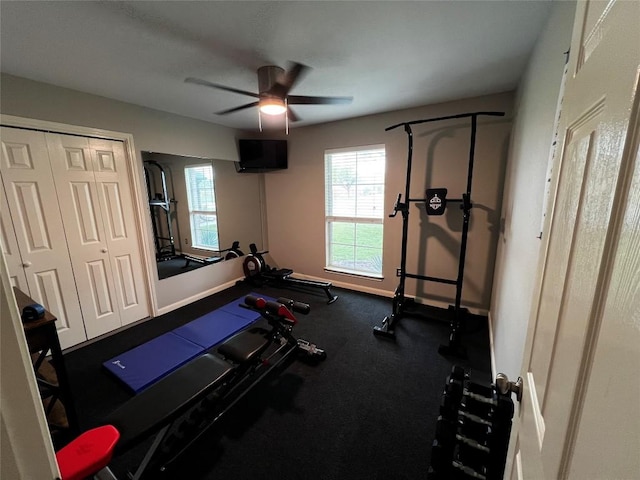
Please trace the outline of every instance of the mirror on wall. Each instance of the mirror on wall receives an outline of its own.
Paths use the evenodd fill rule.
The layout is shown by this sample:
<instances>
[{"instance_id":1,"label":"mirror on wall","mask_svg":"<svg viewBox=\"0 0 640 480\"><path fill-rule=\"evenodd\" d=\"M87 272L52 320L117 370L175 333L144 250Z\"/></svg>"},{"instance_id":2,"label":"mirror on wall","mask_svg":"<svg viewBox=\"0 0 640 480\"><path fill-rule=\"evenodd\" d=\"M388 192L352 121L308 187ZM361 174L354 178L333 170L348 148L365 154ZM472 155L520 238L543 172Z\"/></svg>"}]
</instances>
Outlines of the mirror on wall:
<instances>
[{"instance_id":1,"label":"mirror on wall","mask_svg":"<svg viewBox=\"0 0 640 480\"><path fill-rule=\"evenodd\" d=\"M160 280L203 267L213 267L220 262L229 260L248 253L249 245L254 242L260 250L263 245L262 184L263 176L258 174L238 174L233 161L192 157L143 151L142 155L153 233L153 246Z\"/></svg>"}]
</instances>

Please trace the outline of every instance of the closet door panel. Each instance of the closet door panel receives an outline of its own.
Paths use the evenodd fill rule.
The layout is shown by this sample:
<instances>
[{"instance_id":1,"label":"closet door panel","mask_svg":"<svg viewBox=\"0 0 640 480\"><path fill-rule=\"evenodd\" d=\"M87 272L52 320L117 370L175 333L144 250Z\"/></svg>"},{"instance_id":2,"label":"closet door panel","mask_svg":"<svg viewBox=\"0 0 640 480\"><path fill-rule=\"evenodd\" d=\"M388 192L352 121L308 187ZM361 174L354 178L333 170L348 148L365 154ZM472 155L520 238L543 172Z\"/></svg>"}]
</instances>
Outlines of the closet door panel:
<instances>
[{"instance_id":1,"label":"closet door panel","mask_svg":"<svg viewBox=\"0 0 640 480\"><path fill-rule=\"evenodd\" d=\"M58 318L57 325L61 346L65 348L79 343L87 339L84 326L61 215L58 205L56 188L51 180L52 175L44 133L6 127L2 127L2 144L0 169L10 217L6 213L3 206L3 229L9 230L9 217L13 232L3 235L3 249L10 245L11 234L15 236L22 263L10 262L9 269L11 276L18 278L24 274L27 286L26 293L43 305Z\"/></svg>"},{"instance_id":2,"label":"closet door panel","mask_svg":"<svg viewBox=\"0 0 640 480\"><path fill-rule=\"evenodd\" d=\"M50 155L54 181L58 192L58 197L74 272L88 338L93 338L121 327L121 322L117 302L104 225L93 169L93 161L88 139L83 137L47 133L46 137Z\"/></svg>"},{"instance_id":3,"label":"closet door panel","mask_svg":"<svg viewBox=\"0 0 640 480\"><path fill-rule=\"evenodd\" d=\"M133 202L127 166L127 160L122 142L106 140L89 139L94 163L94 170L101 212L103 213L106 242L109 252L122 324L125 325L149 316L148 296L141 267L142 261L139 231L131 206Z\"/></svg>"},{"instance_id":4,"label":"closet door panel","mask_svg":"<svg viewBox=\"0 0 640 480\"><path fill-rule=\"evenodd\" d=\"M29 290L21 256L11 218L3 182L0 179L0 211L3 213L0 216L0 245L8 267L11 285L17 287L24 292L28 294Z\"/></svg>"},{"instance_id":5,"label":"closet door panel","mask_svg":"<svg viewBox=\"0 0 640 480\"><path fill-rule=\"evenodd\" d=\"M110 275L107 271L106 262L103 260L98 260L94 261L90 261L86 263L87 275L89 282L89 289L93 297L92 303L95 308L94 313L97 319L101 320L115 313L110 287L111 287L109 280Z\"/></svg>"}]
</instances>

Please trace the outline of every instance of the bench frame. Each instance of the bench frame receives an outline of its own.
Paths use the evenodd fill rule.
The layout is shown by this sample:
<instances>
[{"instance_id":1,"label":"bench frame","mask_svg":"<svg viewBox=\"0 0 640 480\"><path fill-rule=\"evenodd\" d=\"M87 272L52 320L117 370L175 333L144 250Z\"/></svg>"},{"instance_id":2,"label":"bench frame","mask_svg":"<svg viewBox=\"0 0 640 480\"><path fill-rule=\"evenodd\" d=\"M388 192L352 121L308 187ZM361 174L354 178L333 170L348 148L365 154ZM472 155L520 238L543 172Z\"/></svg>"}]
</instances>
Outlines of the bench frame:
<instances>
[{"instance_id":1,"label":"bench frame","mask_svg":"<svg viewBox=\"0 0 640 480\"><path fill-rule=\"evenodd\" d=\"M279 367L296 352L307 351L304 347L310 342L296 339L291 333L296 320L291 321L265 310L260 312L271 326L269 330L253 326L236 334L216 349L218 354L209 353L197 358L176 370L127 402L106 418L105 423L115 425L122 433L122 442L116 450L125 451L155 433L154 440L134 473L129 473L131 480L139 480L151 467L163 471L179 457L227 413L240 400L268 375ZM199 422L193 436L184 435L175 445L179 428L188 422L189 413L202 406L207 410L207 417ZM162 415L157 418L139 418L152 415L144 408L145 404L157 405L157 398L163 398ZM101 480L118 480L107 467L99 472L95 477ZM185 379L197 378L195 391L180 391L181 386L184 390ZM241 352L243 346L248 346L244 354L233 352ZM202 378L203 371L209 374L209 378Z\"/></svg>"}]
</instances>

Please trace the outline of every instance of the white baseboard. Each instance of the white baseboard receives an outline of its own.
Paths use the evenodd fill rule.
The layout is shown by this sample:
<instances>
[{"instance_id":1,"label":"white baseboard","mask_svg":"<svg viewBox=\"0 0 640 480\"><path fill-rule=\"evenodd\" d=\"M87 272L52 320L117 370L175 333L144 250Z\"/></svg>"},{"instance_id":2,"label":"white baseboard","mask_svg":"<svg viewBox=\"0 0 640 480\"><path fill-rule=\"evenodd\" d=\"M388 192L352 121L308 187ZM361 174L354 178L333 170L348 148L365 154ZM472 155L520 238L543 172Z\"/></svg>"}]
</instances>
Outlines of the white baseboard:
<instances>
[{"instance_id":1,"label":"white baseboard","mask_svg":"<svg viewBox=\"0 0 640 480\"><path fill-rule=\"evenodd\" d=\"M186 298L174 303L158 309L157 316L159 316L168 313L181 307L187 305L204 298L227 289L235 285L239 281L244 279L244 277L240 277L205 291L199 293L190 297Z\"/></svg>"},{"instance_id":2,"label":"white baseboard","mask_svg":"<svg viewBox=\"0 0 640 480\"><path fill-rule=\"evenodd\" d=\"M331 280L323 278L300 274L297 272L293 275L299 278L307 280L312 280L324 282L330 282L333 286L359 292L372 294L388 298L393 298L395 292L369 287L350 283ZM454 302L446 302L433 300L420 297L413 297L409 295L405 295L406 298L412 299L417 303L423 305L429 305L440 308L446 309ZM470 313L478 315L487 316L489 311L483 309L471 307L466 307Z\"/></svg>"}]
</instances>

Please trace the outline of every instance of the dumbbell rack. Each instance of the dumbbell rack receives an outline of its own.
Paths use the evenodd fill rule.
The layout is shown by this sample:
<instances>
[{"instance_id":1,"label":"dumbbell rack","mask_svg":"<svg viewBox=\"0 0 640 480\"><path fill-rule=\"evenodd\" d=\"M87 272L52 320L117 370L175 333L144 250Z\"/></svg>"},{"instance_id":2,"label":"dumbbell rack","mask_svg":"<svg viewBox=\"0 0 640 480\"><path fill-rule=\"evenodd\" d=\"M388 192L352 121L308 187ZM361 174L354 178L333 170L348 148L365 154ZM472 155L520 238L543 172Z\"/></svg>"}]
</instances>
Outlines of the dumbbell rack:
<instances>
[{"instance_id":1,"label":"dumbbell rack","mask_svg":"<svg viewBox=\"0 0 640 480\"><path fill-rule=\"evenodd\" d=\"M501 480L503 477L514 409L514 405L509 392L502 394L494 384L486 385L472 382L464 368L455 365L447 379L440 406L440 414L437 420L436 433L431 452L431 462L427 478L431 480L455 480L459 479L494 480Z\"/></svg>"}]
</instances>

